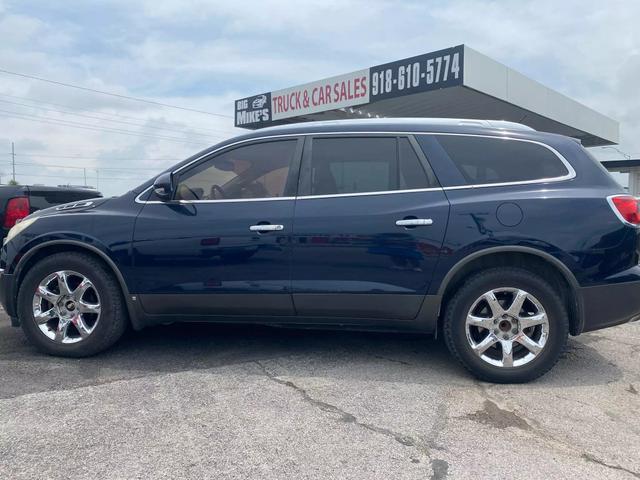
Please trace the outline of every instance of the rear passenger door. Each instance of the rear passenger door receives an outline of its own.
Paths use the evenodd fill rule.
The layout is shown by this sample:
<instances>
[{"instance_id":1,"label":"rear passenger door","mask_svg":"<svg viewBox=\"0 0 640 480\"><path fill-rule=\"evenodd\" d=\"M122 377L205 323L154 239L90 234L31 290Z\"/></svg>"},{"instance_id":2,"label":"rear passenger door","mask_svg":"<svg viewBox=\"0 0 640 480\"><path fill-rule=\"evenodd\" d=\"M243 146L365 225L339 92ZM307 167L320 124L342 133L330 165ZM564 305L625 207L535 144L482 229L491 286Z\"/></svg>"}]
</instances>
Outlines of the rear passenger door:
<instances>
[{"instance_id":1,"label":"rear passenger door","mask_svg":"<svg viewBox=\"0 0 640 480\"><path fill-rule=\"evenodd\" d=\"M299 192L294 212L292 283L293 298L297 314L303 316L402 319L411 319L416 316L426 293L439 255L448 219L449 204L432 171L413 138L409 136L381 135L332 136L307 137L301 170Z\"/></svg>"}]
</instances>

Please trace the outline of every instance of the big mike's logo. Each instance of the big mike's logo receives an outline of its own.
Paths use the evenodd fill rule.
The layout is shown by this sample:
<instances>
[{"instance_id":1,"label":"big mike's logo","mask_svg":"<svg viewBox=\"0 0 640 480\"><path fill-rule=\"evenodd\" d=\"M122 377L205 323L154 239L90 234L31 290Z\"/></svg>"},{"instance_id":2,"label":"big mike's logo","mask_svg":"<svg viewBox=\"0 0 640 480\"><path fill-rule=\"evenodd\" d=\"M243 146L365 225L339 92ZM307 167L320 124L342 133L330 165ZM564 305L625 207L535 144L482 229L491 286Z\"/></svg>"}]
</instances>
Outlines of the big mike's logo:
<instances>
[{"instance_id":1,"label":"big mike's logo","mask_svg":"<svg viewBox=\"0 0 640 480\"><path fill-rule=\"evenodd\" d=\"M266 93L242 99L236 101L235 126L240 127L260 126L270 121L271 120L270 105L271 101L270 97L270 93Z\"/></svg>"}]
</instances>

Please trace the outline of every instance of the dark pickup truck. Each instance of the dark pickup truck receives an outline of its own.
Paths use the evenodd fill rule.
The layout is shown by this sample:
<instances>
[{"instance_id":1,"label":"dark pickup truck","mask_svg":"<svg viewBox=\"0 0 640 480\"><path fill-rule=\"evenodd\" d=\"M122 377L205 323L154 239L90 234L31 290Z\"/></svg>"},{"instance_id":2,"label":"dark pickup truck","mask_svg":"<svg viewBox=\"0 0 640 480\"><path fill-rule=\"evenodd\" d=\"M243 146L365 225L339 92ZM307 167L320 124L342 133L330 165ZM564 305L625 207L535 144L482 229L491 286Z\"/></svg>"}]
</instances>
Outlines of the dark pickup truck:
<instances>
[{"instance_id":1,"label":"dark pickup truck","mask_svg":"<svg viewBox=\"0 0 640 480\"><path fill-rule=\"evenodd\" d=\"M14 226L17 221L36 211L57 205L91 198L102 197L101 193L93 189L72 187L34 186L20 185L1 185L0 190L0 219L2 226L0 245L10 228Z\"/></svg>"}]
</instances>

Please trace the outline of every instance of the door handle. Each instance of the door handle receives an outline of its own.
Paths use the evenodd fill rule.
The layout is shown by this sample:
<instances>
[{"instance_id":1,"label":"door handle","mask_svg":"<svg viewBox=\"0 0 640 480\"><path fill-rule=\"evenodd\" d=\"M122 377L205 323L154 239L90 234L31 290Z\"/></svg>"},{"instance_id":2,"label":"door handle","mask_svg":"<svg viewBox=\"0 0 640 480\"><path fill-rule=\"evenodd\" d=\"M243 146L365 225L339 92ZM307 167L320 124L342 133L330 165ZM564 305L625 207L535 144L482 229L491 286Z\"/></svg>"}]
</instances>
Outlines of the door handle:
<instances>
[{"instance_id":1,"label":"door handle","mask_svg":"<svg viewBox=\"0 0 640 480\"><path fill-rule=\"evenodd\" d=\"M259 224L257 225L252 225L249 227L249 231L262 233L263 232L277 231L281 231L284 229L284 225L263 224Z\"/></svg>"},{"instance_id":2,"label":"door handle","mask_svg":"<svg viewBox=\"0 0 640 480\"><path fill-rule=\"evenodd\" d=\"M396 225L406 227L424 226L433 225L433 219L413 218L408 219L396 220Z\"/></svg>"}]
</instances>

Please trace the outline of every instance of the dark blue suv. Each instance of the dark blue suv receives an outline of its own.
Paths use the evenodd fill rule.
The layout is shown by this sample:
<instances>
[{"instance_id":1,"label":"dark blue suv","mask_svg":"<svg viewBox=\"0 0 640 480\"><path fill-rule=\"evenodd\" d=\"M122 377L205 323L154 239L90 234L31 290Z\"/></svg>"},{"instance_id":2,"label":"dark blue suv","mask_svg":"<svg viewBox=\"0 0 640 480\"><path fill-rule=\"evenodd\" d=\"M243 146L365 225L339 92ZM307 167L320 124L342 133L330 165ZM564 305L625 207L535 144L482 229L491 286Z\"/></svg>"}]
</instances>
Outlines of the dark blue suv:
<instances>
[{"instance_id":1,"label":"dark blue suv","mask_svg":"<svg viewBox=\"0 0 640 480\"><path fill-rule=\"evenodd\" d=\"M259 130L212 146L121 197L72 203L33 213L10 231L2 250L1 297L9 316L41 350L54 355L79 356L93 355L116 342L130 323L136 330L148 325L177 321L241 322L291 326L441 333L453 355L479 378L499 382L529 381L550 369L558 359L569 336L633 320L640 312L639 203L621 189L577 141L508 122L401 119L307 123Z\"/></svg>"}]
</instances>

